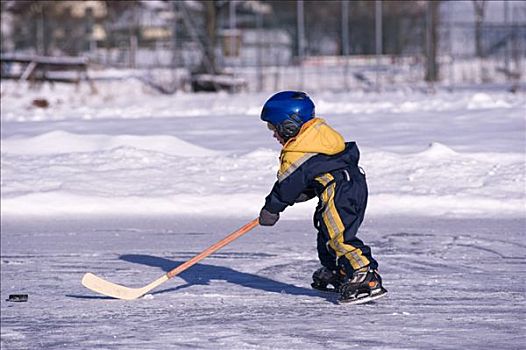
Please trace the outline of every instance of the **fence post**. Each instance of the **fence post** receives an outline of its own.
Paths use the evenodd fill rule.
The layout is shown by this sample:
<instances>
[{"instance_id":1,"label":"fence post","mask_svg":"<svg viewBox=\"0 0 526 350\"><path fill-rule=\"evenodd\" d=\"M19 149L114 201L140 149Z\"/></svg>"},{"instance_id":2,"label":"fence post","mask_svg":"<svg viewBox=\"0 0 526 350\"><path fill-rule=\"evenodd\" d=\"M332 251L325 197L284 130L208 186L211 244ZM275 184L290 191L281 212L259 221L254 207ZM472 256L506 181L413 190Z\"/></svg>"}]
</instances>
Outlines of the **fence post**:
<instances>
[{"instance_id":1,"label":"fence post","mask_svg":"<svg viewBox=\"0 0 526 350\"><path fill-rule=\"evenodd\" d=\"M425 80L429 82L436 82L438 79L438 69L437 59L438 35L437 31L438 23L438 9L440 5L440 1L428 1L427 5L426 16L426 69Z\"/></svg>"},{"instance_id":2,"label":"fence post","mask_svg":"<svg viewBox=\"0 0 526 350\"><path fill-rule=\"evenodd\" d=\"M299 70L300 78L300 84L299 82L300 89L303 89L304 81L303 60L305 52L305 44L304 21L304 4L303 0L297 0L297 18L298 52Z\"/></svg>"},{"instance_id":3,"label":"fence post","mask_svg":"<svg viewBox=\"0 0 526 350\"><path fill-rule=\"evenodd\" d=\"M380 88L380 72L381 56L383 51L382 38L383 40L382 15L382 0L376 0L375 3L375 45L376 51L375 49L376 57L376 88L379 92Z\"/></svg>"}]
</instances>

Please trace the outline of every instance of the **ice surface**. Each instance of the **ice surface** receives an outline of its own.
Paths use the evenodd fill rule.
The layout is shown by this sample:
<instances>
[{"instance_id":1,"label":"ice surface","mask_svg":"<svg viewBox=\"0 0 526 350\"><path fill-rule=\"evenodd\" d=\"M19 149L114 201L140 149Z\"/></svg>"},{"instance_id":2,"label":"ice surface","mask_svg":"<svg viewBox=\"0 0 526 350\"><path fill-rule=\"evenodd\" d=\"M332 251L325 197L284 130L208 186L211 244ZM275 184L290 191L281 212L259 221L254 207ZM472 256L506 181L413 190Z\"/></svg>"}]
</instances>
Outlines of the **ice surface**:
<instances>
[{"instance_id":1,"label":"ice surface","mask_svg":"<svg viewBox=\"0 0 526 350\"><path fill-rule=\"evenodd\" d=\"M345 349L360 348L383 349L520 349L523 345L526 310L524 220L396 218L368 218L360 235L373 247L389 295L372 304L348 306L335 304L335 296L311 290L309 286L311 274L318 266L315 244L315 232L309 220L279 222L275 228L258 228L161 286L146 297L132 301L113 300L95 294L80 284L81 276L89 270L114 282L133 287L143 286L190 258L244 224L249 219L213 220L194 217L158 221L151 217L146 220L110 220L4 221L2 226L1 291L2 349L189 349ZM11 293L29 293L28 303L9 303L4 300Z\"/></svg>"}]
</instances>

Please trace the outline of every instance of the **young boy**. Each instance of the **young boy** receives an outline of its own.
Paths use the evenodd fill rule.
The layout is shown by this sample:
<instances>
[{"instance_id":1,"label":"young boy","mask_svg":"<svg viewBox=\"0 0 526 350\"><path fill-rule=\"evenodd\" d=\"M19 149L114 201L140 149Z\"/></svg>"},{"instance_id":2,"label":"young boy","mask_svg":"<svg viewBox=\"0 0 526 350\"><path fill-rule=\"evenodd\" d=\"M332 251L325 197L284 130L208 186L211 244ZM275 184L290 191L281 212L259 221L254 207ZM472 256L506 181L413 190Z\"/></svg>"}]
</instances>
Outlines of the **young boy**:
<instances>
[{"instance_id":1,"label":"young boy","mask_svg":"<svg viewBox=\"0 0 526 350\"><path fill-rule=\"evenodd\" d=\"M261 118L283 146L280 157L280 167L276 181L260 212L259 223L264 226L272 226L278 221L280 212L297 202L305 201L317 196L319 200L314 216L315 227L318 231L317 240L318 254L322 267L314 272L312 287L320 290L340 292L339 302L359 304L379 298L387 292L382 286L381 278L376 270L378 266L371 253L371 249L356 237L358 229L364 218L368 194L365 176L358 164L359 158L359 150L354 142L345 143L343 137L323 120L314 116L315 105L304 92L292 91L283 91L272 96L263 107Z\"/></svg>"}]
</instances>

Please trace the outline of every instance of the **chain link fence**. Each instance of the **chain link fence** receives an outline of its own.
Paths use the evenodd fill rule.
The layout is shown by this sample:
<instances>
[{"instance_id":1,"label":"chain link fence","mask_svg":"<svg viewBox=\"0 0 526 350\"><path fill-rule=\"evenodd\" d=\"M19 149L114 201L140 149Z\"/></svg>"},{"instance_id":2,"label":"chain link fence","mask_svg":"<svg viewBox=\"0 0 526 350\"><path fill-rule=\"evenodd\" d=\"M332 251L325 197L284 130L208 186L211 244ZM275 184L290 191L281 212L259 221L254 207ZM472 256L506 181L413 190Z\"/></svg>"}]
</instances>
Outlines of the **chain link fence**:
<instances>
[{"instance_id":1,"label":"chain link fence","mask_svg":"<svg viewBox=\"0 0 526 350\"><path fill-rule=\"evenodd\" d=\"M382 17L384 28L381 52L374 52L374 33L377 27L372 12L369 17L353 18L344 27L342 18L332 18L333 24L325 26L308 21L313 15L310 11L320 10L311 4L306 8L305 41L299 41L298 16L294 6L289 7L289 14L277 20L273 1L261 1L264 10L246 9L244 1L220 2L226 10L213 12L215 27L210 33L210 15L207 3L181 1L123 2L112 7L96 1L85 2L83 8L65 6L61 9L44 2L27 2L27 6L2 4L2 54L15 53L49 56L84 56L90 59L92 69L99 70L110 68L147 72L150 77L161 76L175 89L189 89L188 81L193 72L220 74L245 81L243 88L250 91L294 89L317 90L384 89L396 86L425 85L427 29L425 6L406 20L402 10L394 17L384 11ZM492 21L476 24L474 20L460 21L453 16L455 10L448 1L440 4L440 19L437 24L438 40L437 45L438 83L450 86L487 83L519 85L524 82L526 49L526 3L514 2L508 9L514 15L498 22ZM172 71L178 73L153 75L154 71ZM209 60L216 68L212 71L203 64ZM95 8L88 7L86 3L99 3ZM345 48L342 37L350 41ZM300 44L304 46L302 56L299 49ZM2 70L12 68L2 64ZM476 47L481 47L483 51L477 52ZM340 1L331 1L339 6ZM57 3L79 3L66 1Z\"/></svg>"}]
</instances>

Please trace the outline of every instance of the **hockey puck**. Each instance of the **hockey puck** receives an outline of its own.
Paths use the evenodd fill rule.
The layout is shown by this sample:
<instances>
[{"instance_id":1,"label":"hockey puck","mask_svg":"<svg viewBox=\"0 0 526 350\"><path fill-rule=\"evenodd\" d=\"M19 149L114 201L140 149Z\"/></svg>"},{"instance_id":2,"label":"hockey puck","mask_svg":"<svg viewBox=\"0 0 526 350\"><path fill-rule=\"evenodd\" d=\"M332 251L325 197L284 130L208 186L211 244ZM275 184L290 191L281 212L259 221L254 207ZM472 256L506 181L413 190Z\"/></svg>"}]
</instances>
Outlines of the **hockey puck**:
<instances>
[{"instance_id":1,"label":"hockey puck","mask_svg":"<svg viewBox=\"0 0 526 350\"><path fill-rule=\"evenodd\" d=\"M11 294L7 300L6 298L6 301L13 302L27 302L28 300L28 294Z\"/></svg>"}]
</instances>

